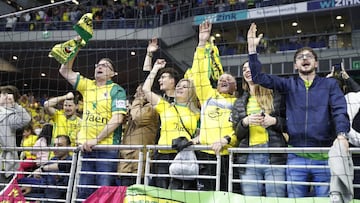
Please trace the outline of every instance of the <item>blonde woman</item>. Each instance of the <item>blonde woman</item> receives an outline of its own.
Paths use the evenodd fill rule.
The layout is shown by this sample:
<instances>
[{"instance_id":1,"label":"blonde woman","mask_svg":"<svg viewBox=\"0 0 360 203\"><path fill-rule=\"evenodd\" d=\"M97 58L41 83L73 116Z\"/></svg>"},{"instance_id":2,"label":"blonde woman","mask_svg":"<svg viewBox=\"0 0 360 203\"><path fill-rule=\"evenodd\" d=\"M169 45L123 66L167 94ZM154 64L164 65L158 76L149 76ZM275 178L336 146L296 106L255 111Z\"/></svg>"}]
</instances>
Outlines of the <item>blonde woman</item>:
<instances>
[{"instance_id":1,"label":"blonde woman","mask_svg":"<svg viewBox=\"0 0 360 203\"><path fill-rule=\"evenodd\" d=\"M287 145L283 133L285 130L285 104L283 99L280 94L275 94L272 90L253 83L248 61L243 64L243 74L242 87L244 91L243 95L236 100L232 113L232 117L235 132L239 141L239 147L250 147L254 148L269 147L286 147ZM241 168L239 170L242 180L249 180L286 181L285 169L269 167L265 168L253 167ZM256 196L286 197L286 186L283 184L268 183L264 184L260 183L250 183L244 182L241 184L243 195ZM286 164L286 154L252 153L250 154L240 154L237 161L242 164L247 164L252 165L256 164L273 165L281 165Z\"/></svg>"},{"instance_id":2,"label":"blonde woman","mask_svg":"<svg viewBox=\"0 0 360 203\"><path fill-rule=\"evenodd\" d=\"M177 84L175 88L175 103L170 103L160 96L151 91L152 86L159 69L164 68L166 64L165 59L157 59L143 86L143 90L146 98L157 112L160 116L161 122L161 126L160 137L158 143L160 145L172 145L172 140L181 137L185 137L190 141L195 133L198 125L199 117L199 110L197 107L197 99L195 93L195 88L191 80L185 79L181 79ZM178 152L174 150L159 150L159 152L154 159L159 160L173 160ZM153 164L154 172L158 174L169 174L169 164L159 163L161 164ZM164 178L156 177L154 183L156 187L168 188L170 179L168 178ZM196 180L191 181L185 181L181 184L179 184L181 188L172 187L172 189L196 189ZM177 180L181 182L183 180Z\"/></svg>"}]
</instances>

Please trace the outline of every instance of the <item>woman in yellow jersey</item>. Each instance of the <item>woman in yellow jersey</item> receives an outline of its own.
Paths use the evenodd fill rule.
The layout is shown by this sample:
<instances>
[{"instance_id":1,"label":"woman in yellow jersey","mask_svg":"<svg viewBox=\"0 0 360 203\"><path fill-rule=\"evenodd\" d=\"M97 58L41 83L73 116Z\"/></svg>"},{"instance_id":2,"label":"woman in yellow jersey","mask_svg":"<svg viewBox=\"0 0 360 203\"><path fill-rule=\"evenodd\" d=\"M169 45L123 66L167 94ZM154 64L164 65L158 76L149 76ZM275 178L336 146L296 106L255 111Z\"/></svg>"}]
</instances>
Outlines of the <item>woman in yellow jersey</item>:
<instances>
[{"instance_id":1,"label":"woman in yellow jersey","mask_svg":"<svg viewBox=\"0 0 360 203\"><path fill-rule=\"evenodd\" d=\"M28 124L24 129L22 134L23 136L21 143L21 147L33 147L38 137L35 133L31 124ZM36 158L36 156L31 153L33 152L29 151L24 151L20 154L22 154L22 159L26 161L25 162L21 162L19 167L18 170L19 171L30 171L30 170L35 168L36 166L36 162L26 162L28 161L35 160ZM18 178L21 178L25 175L23 174L18 174Z\"/></svg>"},{"instance_id":2,"label":"woman in yellow jersey","mask_svg":"<svg viewBox=\"0 0 360 203\"><path fill-rule=\"evenodd\" d=\"M232 119L237 137L240 143L238 147L250 147L254 148L271 147L287 147L286 141L283 135L285 131L285 102L281 95L259 85L253 83L248 61L242 65L243 71L242 87L244 91L243 95L235 102L232 112ZM251 167L246 168L240 168L239 171L242 180L250 180L285 181L286 177L285 172L285 168L265 167L267 168ZM260 183L252 183L242 182L242 192L244 195L257 196L286 197L286 185L282 184L268 183L264 184ZM263 154L255 153L249 154L240 154L237 161L242 164L247 164L252 165L256 164L275 165L281 165L286 164L286 154L271 154L267 153Z\"/></svg>"},{"instance_id":3,"label":"woman in yellow jersey","mask_svg":"<svg viewBox=\"0 0 360 203\"><path fill-rule=\"evenodd\" d=\"M181 137L185 137L190 141L195 133L198 125L199 117L199 110L197 106L197 102L194 85L191 80L183 79L178 82L175 88L175 100L174 104L168 103L165 99L151 91L152 86L159 69L164 68L166 64L165 59L157 59L150 73L145 81L143 88L146 98L151 104L155 110L159 113L161 121L161 125L160 137L158 143L160 145L172 145L172 140ZM159 150L158 155L153 159L160 160L173 160L177 154L176 150ZM155 173L160 174L169 174L169 163L153 164ZM156 177L154 182L156 187L168 188L169 184L170 178L160 178ZM182 188L177 188L171 187L171 189L196 189L196 180L192 181L184 181L181 185Z\"/></svg>"}]
</instances>

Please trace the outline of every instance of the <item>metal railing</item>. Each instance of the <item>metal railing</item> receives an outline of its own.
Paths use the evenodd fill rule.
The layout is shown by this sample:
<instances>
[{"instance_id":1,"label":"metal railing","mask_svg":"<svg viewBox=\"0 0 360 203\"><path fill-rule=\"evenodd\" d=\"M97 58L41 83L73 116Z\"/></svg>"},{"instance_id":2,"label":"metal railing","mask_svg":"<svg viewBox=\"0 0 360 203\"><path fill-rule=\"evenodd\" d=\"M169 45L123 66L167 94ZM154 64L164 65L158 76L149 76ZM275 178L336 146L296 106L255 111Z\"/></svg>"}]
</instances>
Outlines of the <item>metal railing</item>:
<instances>
[{"instance_id":1,"label":"metal railing","mask_svg":"<svg viewBox=\"0 0 360 203\"><path fill-rule=\"evenodd\" d=\"M26 184L19 184L19 186L39 188L54 188L66 190L66 199L27 198L25 199L32 201L38 200L42 201L63 202L78 202L84 200L77 198L78 188L98 188L101 186L95 185L79 185L80 174L92 174L96 175L103 174L119 177L136 177L136 184L141 184L142 177L144 176L144 185L149 185L151 177L168 177L179 178L183 177L179 175L161 174L154 174L150 169L152 163L174 163L180 161L168 160L154 160L152 155L155 150L171 150L171 146L150 145L146 146L140 145L97 145L92 150L139 150L139 159L87 159L83 158L79 147L47 147L43 148L21 147L12 148L8 147L2 147L1 151L51 151L55 150L60 151L73 151L72 161L58 161L58 163L71 163L70 173L41 172L40 175L49 175L68 176L69 180L67 186L40 185ZM229 148L229 163L228 186L228 191L233 193L233 185L244 182L255 183L255 180L242 180L234 177L234 169L239 168L254 167L254 165L242 164L237 164L234 158L237 154L242 153L327 153L330 148L318 148L311 147L307 148ZM102 173L93 171L81 172L82 161L111 161L119 163L121 162L138 163L137 173L121 173L117 172L109 173ZM194 161L198 164L211 164L216 165L216 176L200 175L188 176L188 178L205 179L211 179L216 181L216 191L220 191L221 161L220 155L216 155L216 161L200 160ZM328 168L328 166L282 165L274 165L265 164L261 165L255 165L255 167L264 168L272 167L276 168ZM211 149L211 146L199 145L193 145L183 150L199 151ZM329 185L329 183L307 182L291 182L291 184L312 185ZM289 184L289 181L258 181L257 179L256 183L266 183ZM349 152L359 154L360 148L350 148ZM34 174L34 172L23 172L13 171L14 174L22 173L28 175ZM143 175L144 152L146 150L145 172ZM23 160L5 160L16 163L23 162ZM360 166L355 166L353 170L360 170ZM360 188L360 184L354 184L354 187ZM9 171L0 171L1 175ZM0 184L4 186L7 184Z\"/></svg>"}]
</instances>

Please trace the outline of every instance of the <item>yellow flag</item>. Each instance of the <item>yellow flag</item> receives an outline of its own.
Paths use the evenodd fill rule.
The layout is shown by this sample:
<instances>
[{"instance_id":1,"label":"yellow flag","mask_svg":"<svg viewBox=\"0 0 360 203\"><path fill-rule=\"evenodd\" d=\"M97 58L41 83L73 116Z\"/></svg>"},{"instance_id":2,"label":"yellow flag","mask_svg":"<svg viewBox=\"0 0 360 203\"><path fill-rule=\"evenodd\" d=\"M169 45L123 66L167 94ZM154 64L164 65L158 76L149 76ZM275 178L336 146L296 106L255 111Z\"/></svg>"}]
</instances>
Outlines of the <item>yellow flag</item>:
<instances>
[{"instance_id":1,"label":"yellow flag","mask_svg":"<svg viewBox=\"0 0 360 203\"><path fill-rule=\"evenodd\" d=\"M75 54L81 45L85 43L83 42L79 42L73 39L70 40L60 44L57 44L54 46L49 54L49 57L54 57L60 64L64 64L70 60L75 56Z\"/></svg>"},{"instance_id":2,"label":"yellow flag","mask_svg":"<svg viewBox=\"0 0 360 203\"><path fill-rule=\"evenodd\" d=\"M93 18L93 14L91 13L87 13L83 15L76 25L73 26L74 30L80 35L82 39L84 39L86 43L92 38L93 34L93 24L92 22Z\"/></svg>"}]
</instances>

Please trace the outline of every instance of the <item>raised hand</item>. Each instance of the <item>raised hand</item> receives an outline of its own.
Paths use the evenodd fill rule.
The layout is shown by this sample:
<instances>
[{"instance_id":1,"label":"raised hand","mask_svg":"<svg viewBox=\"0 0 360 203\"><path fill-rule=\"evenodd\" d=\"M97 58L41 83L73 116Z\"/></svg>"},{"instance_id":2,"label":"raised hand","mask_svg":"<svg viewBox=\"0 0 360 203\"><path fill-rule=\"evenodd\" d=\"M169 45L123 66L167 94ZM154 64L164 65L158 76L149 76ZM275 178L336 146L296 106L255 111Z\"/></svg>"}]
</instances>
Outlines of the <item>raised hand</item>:
<instances>
[{"instance_id":1,"label":"raised hand","mask_svg":"<svg viewBox=\"0 0 360 203\"><path fill-rule=\"evenodd\" d=\"M156 38L152 38L149 42L147 49L147 53L152 53L157 51L159 47L158 44L158 39Z\"/></svg>"},{"instance_id":2,"label":"raised hand","mask_svg":"<svg viewBox=\"0 0 360 203\"><path fill-rule=\"evenodd\" d=\"M160 69L165 67L166 66L166 62L165 59L157 59L155 63L154 64L153 69L159 70Z\"/></svg>"},{"instance_id":3,"label":"raised hand","mask_svg":"<svg viewBox=\"0 0 360 203\"><path fill-rule=\"evenodd\" d=\"M212 24L208 21L207 20L205 21L199 25L199 42L198 46L203 47L204 47L207 41L210 37L212 26Z\"/></svg>"},{"instance_id":4,"label":"raised hand","mask_svg":"<svg viewBox=\"0 0 360 203\"><path fill-rule=\"evenodd\" d=\"M257 36L256 37L257 27L255 23L252 23L248 31L247 38L248 46L248 50L249 54L252 53L256 53L256 47L259 45L261 38L262 40L263 34L260 34Z\"/></svg>"},{"instance_id":5,"label":"raised hand","mask_svg":"<svg viewBox=\"0 0 360 203\"><path fill-rule=\"evenodd\" d=\"M71 92L70 92L66 94L66 99L74 99L74 94Z\"/></svg>"}]
</instances>

